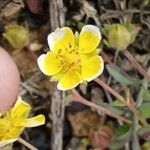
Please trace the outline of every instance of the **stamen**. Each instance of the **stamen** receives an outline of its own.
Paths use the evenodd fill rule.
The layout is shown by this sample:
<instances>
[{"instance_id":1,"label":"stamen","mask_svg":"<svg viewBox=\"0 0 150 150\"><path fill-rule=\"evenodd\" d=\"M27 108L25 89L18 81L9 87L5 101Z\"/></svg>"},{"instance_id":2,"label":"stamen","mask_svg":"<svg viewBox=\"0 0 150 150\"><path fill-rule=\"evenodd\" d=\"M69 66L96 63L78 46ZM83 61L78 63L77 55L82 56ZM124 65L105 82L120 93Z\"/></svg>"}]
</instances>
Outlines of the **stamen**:
<instances>
[{"instance_id":1,"label":"stamen","mask_svg":"<svg viewBox=\"0 0 150 150\"><path fill-rule=\"evenodd\" d=\"M72 46L71 43L69 43L69 47L71 50Z\"/></svg>"},{"instance_id":2,"label":"stamen","mask_svg":"<svg viewBox=\"0 0 150 150\"><path fill-rule=\"evenodd\" d=\"M59 56L62 52L62 49L59 49L58 52Z\"/></svg>"}]
</instances>

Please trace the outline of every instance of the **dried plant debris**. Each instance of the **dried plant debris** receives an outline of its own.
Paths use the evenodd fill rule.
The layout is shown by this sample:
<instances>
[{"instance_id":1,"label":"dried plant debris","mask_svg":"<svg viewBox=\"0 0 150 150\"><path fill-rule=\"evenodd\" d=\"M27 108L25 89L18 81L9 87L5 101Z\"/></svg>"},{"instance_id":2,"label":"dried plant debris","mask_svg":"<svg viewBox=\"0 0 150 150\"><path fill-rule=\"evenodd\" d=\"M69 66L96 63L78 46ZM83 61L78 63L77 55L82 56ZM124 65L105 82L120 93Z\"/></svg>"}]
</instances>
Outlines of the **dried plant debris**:
<instances>
[{"instance_id":1,"label":"dried plant debris","mask_svg":"<svg viewBox=\"0 0 150 150\"><path fill-rule=\"evenodd\" d=\"M0 13L0 20L4 19L5 18L10 19L15 18L17 14L21 11L22 7L23 9L25 5L24 6L24 1L22 0L13 0L10 2L6 0L6 3L5 1L3 2L4 1L0 2L4 5L0 5L0 10L1 8Z\"/></svg>"}]
</instances>

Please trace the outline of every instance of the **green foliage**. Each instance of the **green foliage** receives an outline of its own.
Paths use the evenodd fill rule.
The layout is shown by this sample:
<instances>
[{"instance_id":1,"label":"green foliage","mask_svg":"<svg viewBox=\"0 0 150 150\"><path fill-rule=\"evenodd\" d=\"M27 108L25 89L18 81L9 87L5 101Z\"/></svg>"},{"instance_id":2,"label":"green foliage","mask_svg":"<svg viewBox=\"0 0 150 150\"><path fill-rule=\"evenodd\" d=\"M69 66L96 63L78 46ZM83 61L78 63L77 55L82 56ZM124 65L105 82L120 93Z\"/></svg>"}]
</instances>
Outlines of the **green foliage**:
<instances>
[{"instance_id":1,"label":"green foliage","mask_svg":"<svg viewBox=\"0 0 150 150\"><path fill-rule=\"evenodd\" d=\"M122 84L127 85L137 85L142 83L142 80L134 79L133 79L127 75L124 71L115 65L113 64L109 64L111 65L106 65L107 70L112 77L116 80Z\"/></svg>"},{"instance_id":2,"label":"green foliage","mask_svg":"<svg viewBox=\"0 0 150 150\"><path fill-rule=\"evenodd\" d=\"M85 24L86 26L86 24L82 22L78 22L77 27L80 32L82 28Z\"/></svg>"},{"instance_id":3,"label":"green foliage","mask_svg":"<svg viewBox=\"0 0 150 150\"><path fill-rule=\"evenodd\" d=\"M119 115L123 115L124 114L124 110L122 109L118 109L121 107L115 107L111 104L109 104L106 108L115 113Z\"/></svg>"},{"instance_id":4,"label":"green foliage","mask_svg":"<svg viewBox=\"0 0 150 150\"><path fill-rule=\"evenodd\" d=\"M138 131L138 136L139 134L141 138L142 137L146 140L150 140L150 133L149 135L150 131L150 125L149 125L147 126L146 126L142 128L141 127Z\"/></svg>"},{"instance_id":5,"label":"green foliage","mask_svg":"<svg viewBox=\"0 0 150 150\"><path fill-rule=\"evenodd\" d=\"M139 107L139 109L140 113L146 118L150 118L150 103L145 103L143 104Z\"/></svg>"},{"instance_id":6,"label":"green foliage","mask_svg":"<svg viewBox=\"0 0 150 150\"><path fill-rule=\"evenodd\" d=\"M117 128L116 129L116 136L120 136L126 133L130 130L130 125L126 124L122 125Z\"/></svg>"},{"instance_id":7,"label":"green foliage","mask_svg":"<svg viewBox=\"0 0 150 150\"><path fill-rule=\"evenodd\" d=\"M141 29L142 28L136 25L131 23L132 22L128 20L127 22L126 20L126 24L125 22L124 27L130 32L131 36L131 43L134 42L135 39L137 35Z\"/></svg>"},{"instance_id":8,"label":"green foliage","mask_svg":"<svg viewBox=\"0 0 150 150\"><path fill-rule=\"evenodd\" d=\"M126 142L130 141L130 140L132 133L132 128L128 125L121 125L123 126L118 126L120 127L116 128L116 134L117 138L116 136L115 139L111 142L110 147L111 150L117 150L121 148L125 145Z\"/></svg>"},{"instance_id":9,"label":"green foliage","mask_svg":"<svg viewBox=\"0 0 150 150\"><path fill-rule=\"evenodd\" d=\"M124 104L119 100L115 100L114 102L113 100L113 105L117 107L125 106L125 104Z\"/></svg>"},{"instance_id":10,"label":"green foliage","mask_svg":"<svg viewBox=\"0 0 150 150\"><path fill-rule=\"evenodd\" d=\"M150 101L150 90L144 90L143 93L143 100L145 100Z\"/></svg>"},{"instance_id":11,"label":"green foliage","mask_svg":"<svg viewBox=\"0 0 150 150\"><path fill-rule=\"evenodd\" d=\"M82 143L85 145L89 145L90 143L90 142L89 138L84 138L81 140L81 144Z\"/></svg>"}]
</instances>

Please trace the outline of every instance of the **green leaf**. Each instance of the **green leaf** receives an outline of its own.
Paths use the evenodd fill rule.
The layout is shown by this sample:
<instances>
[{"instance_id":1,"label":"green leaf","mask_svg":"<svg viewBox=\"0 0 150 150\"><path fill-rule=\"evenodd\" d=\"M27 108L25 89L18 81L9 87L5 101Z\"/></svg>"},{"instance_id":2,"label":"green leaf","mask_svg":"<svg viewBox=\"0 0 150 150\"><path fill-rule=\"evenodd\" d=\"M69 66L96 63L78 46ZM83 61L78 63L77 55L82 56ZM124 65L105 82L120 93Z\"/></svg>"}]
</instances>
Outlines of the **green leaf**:
<instances>
[{"instance_id":1,"label":"green leaf","mask_svg":"<svg viewBox=\"0 0 150 150\"><path fill-rule=\"evenodd\" d=\"M126 142L130 141L132 133L132 128L128 125L125 125L121 126L117 129L115 130L117 131L119 136L117 137L111 142L110 147L111 150L116 150L120 149L124 146Z\"/></svg>"},{"instance_id":2,"label":"green leaf","mask_svg":"<svg viewBox=\"0 0 150 150\"><path fill-rule=\"evenodd\" d=\"M124 110L122 109L119 108L121 107L115 107L111 104L107 104L109 105L105 105L105 107L114 113L118 114L119 115L123 115L124 114Z\"/></svg>"},{"instance_id":3,"label":"green leaf","mask_svg":"<svg viewBox=\"0 0 150 150\"><path fill-rule=\"evenodd\" d=\"M131 43L134 42L135 38L141 29L142 28L134 24L132 24L130 20L127 20L125 24L124 25L125 28L130 32L131 36Z\"/></svg>"},{"instance_id":4,"label":"green leaf","mask_svg":"<svg viewBox=\"0 0 150 150\"><path fill-rule=\"evenodd\" d=\"M120 136L126 133L130 130L130 125L126 124L122 125L115 129L117 130L115 132L117 136Z\"/></svg>"},{"instance_id":5,"label":"green leaf","mask_svg":"<svg viewBox=\"0 0 150 150\"><path fill-rule=\"evenodd\" d=\"M123 141L112 141L109 147L111 150L117 150L122 148L125 144L125 142Z\"/></svg>"},{"instance_id":6,"label":"green leaf","mask_svg":"<svg viewBox=\"0 0 150 150\"><path fill-rule=\"evenodd\" d=\"M90 142L89 138L84 138L81 140L81 144L82 143L85 145L89 145L90 143Z\"/></svg>"},{"instance_id":7,"label":"green leaf","mask_svg":"<svg viewBox=\"0 0 150 150\"><path fill-rule=\"evenodd\" d=\"M144 90L143 93L143 100L145 100L150 101L150 90Z\"/></svg>"},{"instance_id":8,"label":"green leaf","mask_svg":"<svg viewBox=\"0 0 150 150\"><path fill-rule=\"evenodd\" d=\"M86 26L86 24L82 22L78 22L77 27L80 32L82 28L85 24Z\"/></svg>"},{"instance_id":9,"label":"green leaf","mask_svg":"<svg viewBox=\"0 0 150 150\"><path fill-rule=\"evenodd\" d=\"M140 113L146 118L150 118L150 103L145 103L143 104L139 107L139 109Z\"/></svg>"},{"instance_id":10,"label":"green leaf","mask_svg":"<svg viewBox=\"0 0 150 150\"><path fill-rule=\"evenodd\" d=\"M127 20L124 25L124 26L130 33L131 29L132 31L133 25L130 20Z\"/></svg>"},{"instance_id":11,"label":"green leaf","mask_svg":"<svg viewBox=\"0 0 150 150\"><path fill-rule=\"evenodd\" d=\"M111 29L112 25L108 24L104 24L104 29L106 33L109 33Z\"/></svg>"},{"instance_id":12,"label":"green leaf","mask_svg":"<svg viewBox=\"0 0 150 150\"><path fill-rule=\"evenodd\" d=\"M104 43L107 47L111 47L109 43L110 42L104 39L103 41Z\"/></svg>"},{"instance_id":13,"label":"green leaf","mask_svg":"<svg viewBox=\"0 0 150 150\"><path fill-rule=\"evenodd\" d=\"M126 105L124 104L119 100L115 100L114 102L113 100L113 105L117 107L121 107Z\"/></svg>"},{"instance_id":14,"label":"green leaf","mask_svg":"<svg viewBox=\"0 0 150 150\"><path fill-rule=\"evenodd\" d=\"M110 75L116 80L122 84L127 85L137 85L142 83L144 81L142 80L134 79L130 77L121 69L115 65L113 64L108 64L110 65L106 65L106 67Z\"/></svg>"}]
</instances>

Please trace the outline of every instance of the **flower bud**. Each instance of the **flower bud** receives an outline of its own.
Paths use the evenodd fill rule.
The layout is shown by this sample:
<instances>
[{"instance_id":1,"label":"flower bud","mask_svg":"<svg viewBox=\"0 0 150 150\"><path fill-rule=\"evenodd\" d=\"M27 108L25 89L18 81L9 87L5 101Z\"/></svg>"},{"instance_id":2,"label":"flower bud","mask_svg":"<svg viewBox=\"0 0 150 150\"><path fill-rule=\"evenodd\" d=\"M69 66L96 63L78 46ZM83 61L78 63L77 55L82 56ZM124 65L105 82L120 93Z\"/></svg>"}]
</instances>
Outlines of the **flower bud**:
<instances>
[{"instance_id":1,"label":"flower bud","mask_svg":"<svg viewBox=\"0 0 150 150\"><path fill-rule=\"evenodd\" d=\"M8 41L10 44L15 50L19 50L19 51L23 49L29 42L29 34L28 29L23 26L15 25L9 25L5 27L5 33L3 35Z\"/></svg>"},{"instance_id":2,"label":"flower bud","mask_svg":"<svg viewBox=\"0 0 150 150\"><path fill-rule=\"evenodd\" d=\"M107 36L108 40L107 43L108 46L119 50L123 50L127 48L127 47L131 42L131 35L129 31L122 25L118 24L112 24L114 25L110 25L108 32L108 38Z\"/></svg>"}]
</instances>

